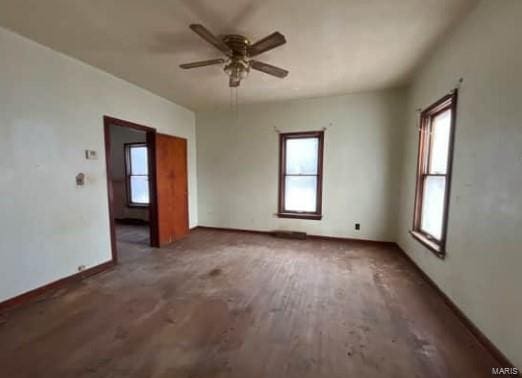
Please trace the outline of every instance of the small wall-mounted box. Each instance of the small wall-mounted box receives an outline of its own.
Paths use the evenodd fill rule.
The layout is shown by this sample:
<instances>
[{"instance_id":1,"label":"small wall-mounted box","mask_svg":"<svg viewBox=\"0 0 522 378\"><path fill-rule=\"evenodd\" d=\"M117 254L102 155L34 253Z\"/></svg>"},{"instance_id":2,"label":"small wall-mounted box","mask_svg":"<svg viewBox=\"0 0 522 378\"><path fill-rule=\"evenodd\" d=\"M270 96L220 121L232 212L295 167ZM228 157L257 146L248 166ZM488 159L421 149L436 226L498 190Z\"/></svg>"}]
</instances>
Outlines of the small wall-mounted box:
<instances>
[{"instance_id":1,"label":"small wall-mounted box","mask_svg":"<svg viewBox=\"0 0 522 378\"><path fill-rule=\"evenodd\" d=\"M83 173L78 173L75 178L76 184L77 186L81 186L85 185L85 174Z\"/></svg>"},{"instance_id":2,"label":"small wall-mounted box","mask_svg":"<svg viewBox=\"0 0 522 378\"><path fill-rule=\"evenodd\" d=\"M97 152L94 150L85 150L85 158L88 160L96 160L97 158Z\"/></svg>"}]
</instances>

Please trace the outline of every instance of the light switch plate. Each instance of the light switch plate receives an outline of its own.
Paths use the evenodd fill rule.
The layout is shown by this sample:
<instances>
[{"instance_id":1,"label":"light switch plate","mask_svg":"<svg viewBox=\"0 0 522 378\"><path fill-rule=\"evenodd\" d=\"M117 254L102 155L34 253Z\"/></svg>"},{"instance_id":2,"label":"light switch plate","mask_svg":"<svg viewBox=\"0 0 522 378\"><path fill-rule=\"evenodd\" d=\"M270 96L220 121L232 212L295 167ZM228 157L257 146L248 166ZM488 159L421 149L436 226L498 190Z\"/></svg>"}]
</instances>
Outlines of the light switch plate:
<instances>
[{"instance_id":1,"label":"light switch plate","mask_svg":"<svg viewBox=\"0 0 522 378\"><path fill-rule=\"evenodd\" d=\"M85 150L85 156L87 160L96 160L97 158L97 152L94 150Z\"/></svg>"}]
</instances>

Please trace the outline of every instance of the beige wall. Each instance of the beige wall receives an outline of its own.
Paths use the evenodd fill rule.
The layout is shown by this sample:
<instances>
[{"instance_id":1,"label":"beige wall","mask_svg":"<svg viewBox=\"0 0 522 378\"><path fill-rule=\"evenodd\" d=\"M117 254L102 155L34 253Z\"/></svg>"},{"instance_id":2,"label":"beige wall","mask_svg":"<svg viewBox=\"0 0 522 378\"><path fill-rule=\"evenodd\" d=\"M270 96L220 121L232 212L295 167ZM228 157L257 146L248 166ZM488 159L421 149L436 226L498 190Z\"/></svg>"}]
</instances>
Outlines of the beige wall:
<instances>
[{"instance_id":1,"label":"beige wall","mask_svg":"<svg viewBox=\"0 0 522 378\"><path fill-rule=\"evenodd\" d=\"M404 113L405 93L402 89L323 98L254 105L241 105L237 115L230 111L197 113L198 172L199 194L199 221L201 225L261 230L297 230L319 235L382 240L394 240L396 223L401 141L399 133ZM323 217L322 221L286 219L277 218L274 214L277 210L279 142L274 127L283 132L327 129L325 133L323 198ZM361 223L361 231L354 231L354 223Z\"/></svg>"},{"instance_id":2,"label":"beige wall","mask_svg":"<svg viewBox=\"0 0 522 378\"><path fill-rule=\"evenodd\" d=\"M409 120L406 126L405 155L401 188L400 225L397 239L400 245L463 311L518 367L522 367L522 323L519 318L522 311L521 277L522 259L522 92L522 1L514 0L483 1L441 45L425 63L416 78L410 92L408 110ZM459 94L454 161L446 260L440 260L407 234L412 222L418 136L416 128L417 116L414 109L427 106L449 91L461 76L464 80Z\"/></svg>"},{"instance_id":3,"label":"beige wall","mask_svg":"<svg viewBox=\"0 0 522 378\"><path fill-rule=\"evenodd\" d=\"M155 127L158 131L188 139L190 225L197 225L197 202L195 120L193 112L101 71L8 31L0 27L0 149L2 156L0 163L0 301L4 300L78 272L78 267L82 265L88 268L110 260L109 218L104 147L103 116L107 115ZM80 187L75 186L75 175L80 172L86 173L86 186ZM98 160L85 160L84 149L97 150Z\"/></svg>"},{"instance_id":4,"label":"beige wall","mask_svg":"<svg viewBox=\"0 0 522 378\"><path fill-rule=\"evenodd\" d=\"M137 219L147 221L149 220L149 212L148 208L128 207L126 176L125 144L130 143L146 143L146 132L118 126L111 126L110 130L111 142L111 174L113 193L114 218L119 219Z\"/></svg>"}]
</instances>

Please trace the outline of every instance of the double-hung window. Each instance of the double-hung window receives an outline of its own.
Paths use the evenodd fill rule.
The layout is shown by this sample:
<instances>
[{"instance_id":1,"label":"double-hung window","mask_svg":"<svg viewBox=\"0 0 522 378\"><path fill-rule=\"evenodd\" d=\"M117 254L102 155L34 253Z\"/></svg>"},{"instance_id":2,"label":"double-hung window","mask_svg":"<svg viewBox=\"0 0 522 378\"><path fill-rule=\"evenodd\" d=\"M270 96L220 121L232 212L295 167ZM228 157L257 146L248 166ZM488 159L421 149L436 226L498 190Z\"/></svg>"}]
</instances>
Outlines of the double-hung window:
<instances>
[{"instance_id":1,"label":"double-hung window","mask_svg":"<svg viewBox=\"0 0 522 378\"><path fill-rule=\"evenodd\" d=\"M322 203L322 168L324 131L315 131L313 132L285 133L280 134L280 165L278 217L310 219L321 219Z\"/></svg>"},{"instance_id":2,"label":"double-hung window","mask_svg":"<svg viewBox=\"0 0 522 378\"><path fill-rule=\"evenodd\" d=\"M446 240L452 165L453 145L455 127L457 91L444 97L422 112L420 121L417 178L414 217L412 235L441 257L445 255L445 246Z\"/></svg>"},{"instance_id":3,"label":"double-hung window","mask_svg":"<svg viewBox=\"0 0 522 378\"><path fill-rule=\"evenodd\" d=\"M148 161L148 149L146 144L140 143L125 144L126 186L127 184L127 201L129 206L134 207L145 207L149 205L149 184Z\"/></svg>"}]
</instances>

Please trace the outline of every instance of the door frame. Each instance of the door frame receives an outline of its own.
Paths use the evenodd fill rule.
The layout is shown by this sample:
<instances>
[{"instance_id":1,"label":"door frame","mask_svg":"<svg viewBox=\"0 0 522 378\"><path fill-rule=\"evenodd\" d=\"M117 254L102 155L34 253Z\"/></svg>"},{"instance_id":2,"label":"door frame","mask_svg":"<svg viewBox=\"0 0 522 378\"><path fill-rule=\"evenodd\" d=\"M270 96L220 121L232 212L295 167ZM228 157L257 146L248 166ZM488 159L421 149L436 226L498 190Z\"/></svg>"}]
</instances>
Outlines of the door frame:
<instances>
[{"instance_id":1,"label":"door frame","mask_svg":"<svg viewBox=\"0 0 522 378\"><path fill-rule=\"evenodd\" d=\"M158 230L156 172L156 156L155 149L156 129L151 127L104 115L103 120L104 127L105 149L106 171L108 198L108 203L110 230L112 262L116 264L118 261L115 225L113 191L111 165L111 149L110 126L129 128L146 132L146 144L148 148L149 195L150 204L149 205L149 213L150 243L151 247L159 247Z\"/></svg>"}]
</instances>

